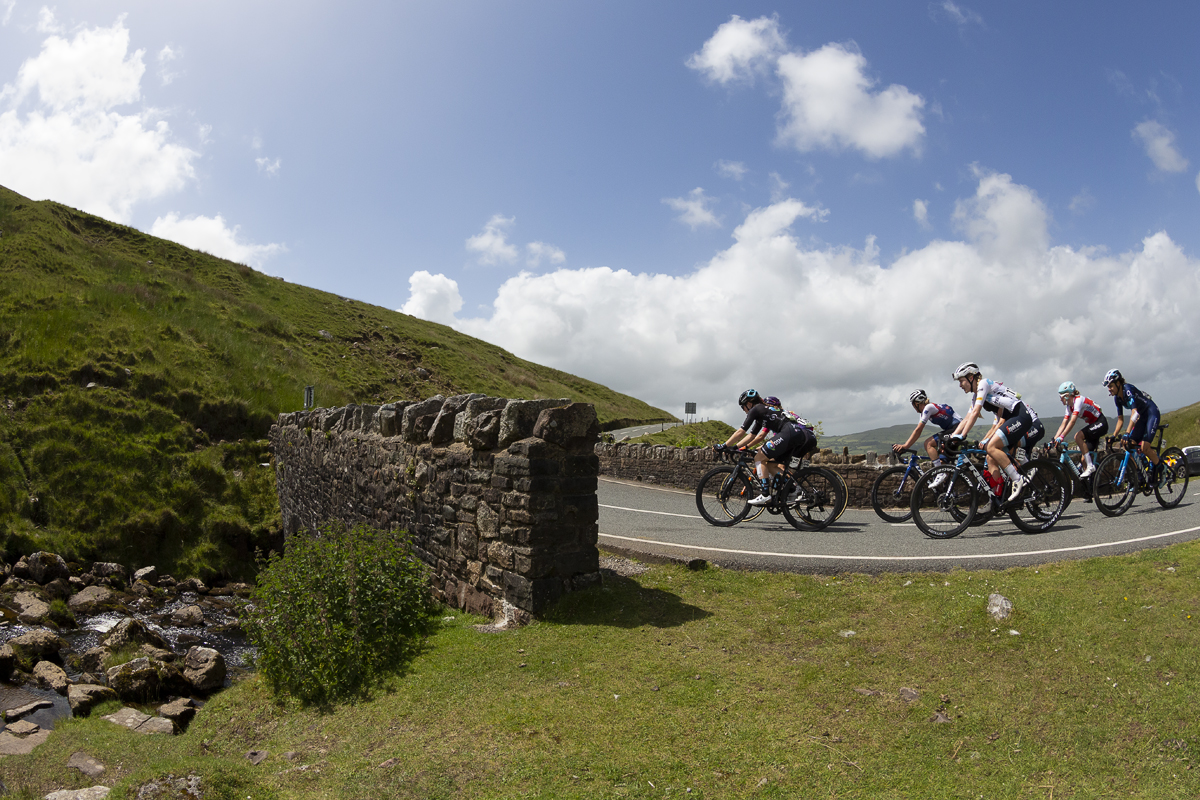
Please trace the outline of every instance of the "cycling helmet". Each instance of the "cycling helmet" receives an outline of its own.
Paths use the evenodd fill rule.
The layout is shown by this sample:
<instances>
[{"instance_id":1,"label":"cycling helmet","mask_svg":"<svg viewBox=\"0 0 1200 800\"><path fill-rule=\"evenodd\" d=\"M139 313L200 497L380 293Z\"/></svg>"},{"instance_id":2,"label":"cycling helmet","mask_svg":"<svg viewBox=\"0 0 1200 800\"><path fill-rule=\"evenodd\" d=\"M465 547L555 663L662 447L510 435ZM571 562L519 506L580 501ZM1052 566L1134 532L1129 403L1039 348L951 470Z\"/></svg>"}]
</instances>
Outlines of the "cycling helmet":
<instances>
[{"instance_id":1,"label":"cycling helmet","mask_svg":"<svg viewBox=\"0 0 1200 800\"><path fill-rule=\"evenodd\" d=\"M738 406L740 407L744 405L748 402L761 401L759 393L753 389L747 389L739 395L738 402Z\"/></svg>"},{"instance_id":2,"label":"cycling helmet","mask_svg":"<svg viewBox=\"0 0 1200 800\"><path fill-rule=\"evenodd\" d=\"M1073 382L1069 381L1064 381L1058 388L1058 394L1062 395L1065 394L1074 394L1078 393L1077 388Z\"/></svg>"},{"instance_id":3,"label":"cycling helmet","mask_svg":"<svg viewBox=\"0 0 1200 800\"><path fill-rule=\"evenodd\" d=\"M1103 385L1106 387L1117 381L1124 379L1121 373L1118 369L1110 369L1105 375L1103 379Z\"/></svg>"},{"instance_id":4,"label":"cycling helmet","mask_svg":"<svg viewBox=\"0 0 1200 800\"><path fill-rule=\"evenodd\" d=\"M957 380L974 375L982 375L981 371L976 363L972 362L965 362L958 367L952 374L952 379Z\"/></svg>"},{"instance_id":5,"label":"cycling helmet","mask_svg":"<svg viewBox=\"0 0 1200 800\"><path fill-rule=\"evenodd\" d=\"M764 397L764 403L769 406L782 409L782 404L780 400L776 397L772 396Z\"/></svg>"},{"instance_id":6,"label":"cycling helmet","mask_svg":"<svg viewBox=\"0 0 1200 800\"><path fill-rule=\"evenodd\" d=\"M927 401L928 397L924 389L918 389L911 393L909 397L909 402L912 404L923 401Z\"/></svg>"}]
</instances>

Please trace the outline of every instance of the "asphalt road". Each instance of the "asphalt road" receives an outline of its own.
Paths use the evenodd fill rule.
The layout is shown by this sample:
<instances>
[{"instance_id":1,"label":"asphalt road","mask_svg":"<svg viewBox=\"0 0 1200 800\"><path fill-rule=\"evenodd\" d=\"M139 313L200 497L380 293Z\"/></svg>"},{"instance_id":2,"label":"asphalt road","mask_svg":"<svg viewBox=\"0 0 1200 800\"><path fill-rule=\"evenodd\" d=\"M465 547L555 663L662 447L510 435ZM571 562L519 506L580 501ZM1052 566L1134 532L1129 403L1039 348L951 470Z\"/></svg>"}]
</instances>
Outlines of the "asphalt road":
<instances>
[{"instance_id":1,"label":"asphalt road","mask_svg":"<svg viewBox=\"0 0 1200 800\"><path fill-rule=\"evenodd\" d=\"M1200 478L1193 478L1179 507L1164 511L1153 497L1138 496L1130 510L1118 518L1107 518L1092 505L1076 498L1058 524L1048 532L1032 535L1020 531L1007 517L968 530L952 540L934 540L924 536L914 524L893 525L883 521L871 510L848 509L836 523L819 532L796 531L783 517L764 513L756 520L725 528L711 526L697 513L693 492L601 478L598 490L600 546L636 555L652 555L689 559L698 558L733 568L809 572L947 571L953 569L1000 569L1137 551L1200 538Z\"/></svg>"}]
</instances>

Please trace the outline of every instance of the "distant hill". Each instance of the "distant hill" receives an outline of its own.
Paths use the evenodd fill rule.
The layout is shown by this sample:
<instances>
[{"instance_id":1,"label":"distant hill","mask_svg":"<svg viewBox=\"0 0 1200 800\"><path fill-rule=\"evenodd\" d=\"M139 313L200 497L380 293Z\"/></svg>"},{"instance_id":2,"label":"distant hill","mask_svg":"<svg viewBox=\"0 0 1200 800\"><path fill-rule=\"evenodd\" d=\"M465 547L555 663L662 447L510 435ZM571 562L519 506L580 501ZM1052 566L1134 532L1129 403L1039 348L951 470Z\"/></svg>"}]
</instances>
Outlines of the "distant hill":
<instances>
[{"instance_id":1,"label":"distant hill","mask_svg":"<svg viewBox=\"0 0 1200 800\"><path fill-rule=\"evenodd\" d=\"M819 444L822 449L829 448L839 452L847 446L851 454L858 454L870 452L885 453L895 444L905 442L915 426L915 422L910 424L905 424L873 429L857 433L834 436L828 435L820 437ZM922 441L937 430L935 426L927 426L920 439Z\"/></svg>"},{"instance_id":2,"label":"distant hill","mask_svg":"<svg viewBox=\"0 0 1200 800\"><path fill-rule=\"evenodd\" d=\"M1184 447L1189 446L1200 446L1200 402L1163 414L1162 421L1170 426L1166 432L1165 437L1168 446Z\"/></svg>"},{"instance_id":3,"label":"distant hill","mask_svg":"<svg viewBox=\"0 0 1200 800\"><path fill-rule=\"evenodd\" d=\"M270 277L254 270L49 201L33 202L0 186L0 543L9 559L34 549L54 550L69 558L112 560L134 567L151 563L180 574L245 573L253 550L276 541L279 511L264 438L277 413L302 407L305 386L314 386L317 405L326 407L475 392L518 398L566 397L595 405L603 428L674 419L669 413L585 379L520 359L503 350L438 324Z\"/></svg>"}]
</instances>

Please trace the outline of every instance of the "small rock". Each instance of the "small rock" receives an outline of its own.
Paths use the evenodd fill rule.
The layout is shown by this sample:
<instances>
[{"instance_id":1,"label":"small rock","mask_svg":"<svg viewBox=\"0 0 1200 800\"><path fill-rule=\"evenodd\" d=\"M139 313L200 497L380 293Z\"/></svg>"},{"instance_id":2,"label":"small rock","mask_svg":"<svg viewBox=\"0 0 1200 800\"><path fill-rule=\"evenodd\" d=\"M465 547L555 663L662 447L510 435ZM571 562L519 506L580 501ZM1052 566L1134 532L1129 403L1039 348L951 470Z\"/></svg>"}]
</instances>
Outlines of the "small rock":
<instances>
[{"instance_id":1,"label":"small rock","mask_svg":"<svg viewBox=\"0 0 1200 800\"><path fill-rule=\"evenodd\" d=\"M153 717L126 706L113 714L101 718L105 720L128 728L136 732L144 734L165 734L170 735L175 732L174 724L170 720L160 717Z\"/></svg>"},{"instance_id":2,"label":"small rock","mask_svg":"<svg viewBox=\"0 0 1200 800\"><path fill-rule=\"evenodd\" d=\"M226 674L226 664L223 656L215 649L193 646L188 651L184 660L183 677L197 691L205 694L221 689L224 685Z\"/></svg>"},{"instance_id":3,"label":"small rock","mask_svg":"<svg viewBox=\"0 0 1200 800\"><path fill-rule=\"evenodd\" d=\"M38 710L52 707L53 703L48 700L37 700L19 707L9 709L5 711L4 717L7 722L11 722L19 719Z\"/></svg>"},{"instance_id":4,"label":"small rock","mask_svg":"<svg viewBox=\"0 0 1200 800\"><path fill-rule=\"evenodd\" d=\"M998 621L1007 619L1011 614L1013 610L1013 605L1008 599L998 593L991 593L988 598L987 613Z\"/></svg>"},{"instance_id":5,"label":"small rock","mask_svg":"<svg viewBox=\"0 0 1200 800\"><path fill-rule=\"evenodd\" d=\"M62 663L58 652L66 647L66 642L55 634L47 630L34 630L12 639L8 643L15 655L18 666L30 671L37 662L45 660Z\"/></svg>"},{"instance_id":6,"label":"small rock","mask_svg":"<svg viewBox=\"0 0 1200 800\"><path fill-rule=\"evenodd\" d=\"M906 702L914 702L919 699L920 695L916 690L906 687L902 687L899 692L899 695L902 700Z\"/></svg>"},{"instance_id":7,"label":"small rock","mask_svg":"<svg viewBox=\"0 0 1200 800\"><path fill-rule=\"evenodd\" d=\"M949 723L953 721L941 710L938 710L930 720L930 722L937 723Z\"/></svg>"},{"instance_id":8,"label":"small rock","mask_svg":"<svg viewBox=\"0 0 1200 800\"><path fill-rule=\"evenodd\" d=\"M157 569L155 566L146 566L134 572L133 578L135 582L138 581L143 580L151 584L155 582L158 576Z\"/></svg>"},{"instance_id":9,"label":"small rock","mask_svg":"<svg viewBox=\"0 0 1200 800\"><path fill-rule=\"evenodd\" d=\"M253 765L257 766L267 759L269 754L268 751L262 750L252 750L246 753L246 757L251 763Z\"/></svg>"},{"instance_id":10,"label":"small rock","mask_svg":"<svg viewBox=\"0 0 1200 800\"><path fill-rule=\"evenodd\" d=\"M116 692L107 686L92 684L83 683L71 685L68 689L68 700L74 715L80 717L87 716L94 707L103 702L118 699Z\"/></svg>"},{"instance_id":11,"label":"small rock","mask_svg":"<svg viewBox=\"0 0 1200 800\"><path fill-rule=\"evenodd\" d=\"M52 731L43 730L22 738L13 735L7 731L0 731L0 755L28 755L34 749L47 740Z\"/></svg>"},{"instance_id":12,"label":"small rock","mask_svg":"<svg viewBox=\"0 0 1200 800\"><path fill-rule=\"evenodd\" d=\"M177 594L182 594L186 592L193 592L197 594L207 594L208 588L205 583L198 578L192 577L184 580L175 585L175 590Z\"/></svg>"},{"instance_id":13,"label":"small rock","mask_svg":"<svg viewBox=\"0 0 1200 800\"><path fill-rule=\"evenodd\" d=\"M171 616L171 622L178 627L201 627L204 623L203 609L197 605L189 605L180 608L173 612Z\"/></svg>"},{"instance_id":14,"label":"small rock","mask_svg":"<svg viewBox=\"0 0 1200 800\"><path fill-rule=\"evenodd\" d=\"M104 800L108 795L111 790L110 787L99 785L83 789L73 790L60 790L49 793L45 796L45 800Z\"/></svg>"},{"instance_id":15,"label":"small rock","mask_svg":"<svg viewBox=\"0 0 1200 800\"><path fill-rule=\"evenodd\" d=\"M57 599L66 600L75 590L72 583L68 580L62 578L58 578L44 585L43 590L51 600Z\"/></svg>"},{"instance_id":16,"label":"small rock","mask_svg":"<svg viewBox=\"0 0 1200 800\"><path fill-rule=\"evenodd\" d=\"M25 720L21 720L6 725L6 730L13 735L21 737L36 733L41 729L39 725Z\"/></svg>"},{"instance_id":17,"label":"small rock","mask_svg":"<svg viewBox=\"0 0 1200 800\"><path fill-rule=\"evenodd\" d=\"M50 689L61 695L67 695L70 682L62 668L48 661L42 661L35 666L32 675L38 686Z\"/></svg>"},{"instance_id":18,"label":"small rock","mask_svg":"<svg viewBox=\"0 0 1200 800\"><path fill-rule=\"evenodd\" d=\"M68 606L74 614L91 615L120 605L120 598L109 588L93 584L84 588L71 597L68 601Z\"/></svg>"},{"instance_id":19,"label":"small rock","mask_svg":"<svg viewBox=\"0 0 1200 800\"><path fill-rule=\"evenodd\" d=\"M13 569L13 574L17 577L25 578L40 584L45 584L58 578L69 579L70 571L65 561L56 554L45 552L38 552L26 558L22 558Z\"/></svg>"},{"instance_id":20,"label":"small rock","mask_svg":"<svg viewBox=\"0 0 1200 800\"><path fill-rule=\"evenodd\" d=\"M880 696L881 692L877 690L861 688L856 688L855 691L861 695L868 696Z\"/></svg>"},{"instance_id":21,"label":"small rock","mask_svg":"<svg viewBox=\"0 0 1200 800\"><path fill-rule=\"evenodd\" d=\"M161 649L170 650L170 645L163 637L148 628L138 619L129 618L118 623L104 640L104 646L110 650L115 651L129 644L148 644Z\"/></svg>"},{"instance_id":22,"label":"small rock","mask_svg":"<svg viewBox=\"0 0 1200 800\"><path fill-rule=\"evenodd\" d=\"M39 597L30 592L18 592L13 599L14 604L18 607L18 620L27 625L35 625L44 624L50 613L50 606Z\"/></svg>"},{"instance_id":23,"label":"small rock","mask_svg":"<svg viewBox=\"0 0 1200 800\"><path fill-rule=\"evenodd\" d=\"M179 698L158 707L159 715L172 721L181 729L186 729L196 712L196 708L189 698Z\"/></svg>"},{"instance_id":24,"label":"small rock","mask_svg":"<svg viewBox=\"0 0 1200 800\"><path fill-rule=\"evenodd\" d=\"M378 769L389 769L395 766L399 761L398 759L393 757L386 760L379 765Z\"/></svg>"},{"instance_id":25,"label":"small rock","mask_svg":"<svg viewBox=\"0 0 1200 800\"><path fill-rule=\"evenodd\" d=\"M105 766L97 760L81 751L78 751L72 754L66 765L69 768L76 769L89 777L94 779L100 777L105 771Z\"/></svg>"}]
</instances>

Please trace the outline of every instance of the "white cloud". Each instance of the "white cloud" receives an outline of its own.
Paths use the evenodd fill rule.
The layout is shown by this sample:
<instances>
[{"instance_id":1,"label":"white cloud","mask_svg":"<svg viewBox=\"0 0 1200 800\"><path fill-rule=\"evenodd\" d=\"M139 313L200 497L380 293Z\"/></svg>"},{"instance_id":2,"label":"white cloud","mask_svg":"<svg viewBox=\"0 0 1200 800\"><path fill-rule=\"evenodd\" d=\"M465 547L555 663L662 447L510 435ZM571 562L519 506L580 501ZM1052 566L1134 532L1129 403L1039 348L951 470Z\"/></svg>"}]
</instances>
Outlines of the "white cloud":
<instances>
[{"instance_id":1,"label":"white cloud","mask_svg":"<svg viewBox=\"0 0 1200 800\"><path fill-rule=\"evenodd\" d=\"M931 226L928 219L928 204L926 200L916 199L913 202L913 217L923 229L929 229Z\"/></svg>"},{"instance_id":2,"label":"white cloud","mask_svg":"<svg viewBox=\"0 0 1200 800\"><path fill-rule=\"evenodd\" d=\"M1133 137L1141 140L1148 156L1159 171L1175 173L1186 171L1189 163L1178 151L1175 146L1175 134L1157 121L1147 120L1137 125L1132 132Z\"/></svg>"},{"instance_id":3,"label":"white cloud","mask_svg":"<svg viewBox=\"0 0 1200 800\"><path fill-rule=\"evenodd\" d=\"M983 18L976 12L961 7L955 3L948 0L944 0L941 6L942 10L954 21L959 25L974 24L983 25Z\"/></svg>"},{"instance_id":4,"label":"white cloud","mask_svg":"<svg viewBox=\"0 0 1200 800\"><path fill-rule=\"evenodd\" d=\"M1094 207L1096 202L1095 198L1087 187L1084 187L1078 194L1073 197L1068 206L1069 210L1077 214L1082 214Z\"/></svg>"},{"instance_id":5,"label":"white cloud","mask_svg":"<svg viewBox=\"0 0 1200 800\"><path fill-rule=\"evenodd\" d=\"M734 14L729 21L721 25L699 52L692 55L686 62L687 66L702 73L710 80L724 85L737 81L751 81L756 73L765 72L773 61L785 47L784 38L779 30L777 18L761 18L751 21L743 20Z\"/></svg>"},{"instance_id":6,"label":"white cloud","mask_svg":"<svg viewBox=\"0 0 1200 800\"><path fill-rule=\"evenodd\" d=\"M957 204L955 215L963 240L935 241L884 265L872 238L863 246L808 246L792 229L801 218L818 220L824 213L791 198L750 212L734 232L732 243L691 274L641 274L605 267L519 274L502 284L487 317L454 319L455 328L507 348L519 356L579 374L667 409L698 401L701 415L738 421L733 399L748 386L777 395L810 418L827 420L827 429L850 431L909 421L908 392L923 386L940 402L964 403L948 372L965 360L978 360L989 374L1022 391L1043 414L1054 414L1057 384L1067 378L1103 397L1099 382L1105 370L1117 364L1167 407L1193 402L1200 387L1200 352L1193 344L1200 331L1193 309L1200 303L1200 265L1162 232L1147 236L1138 248L1111 257L1101 249L1052 246L1048 240L1049 213L1034 191L1004 175L977 170L977 191ZM770 360L747 358L746 312L771 320ZM428 301L413 295L414 308Z\"/></svg>"},{"instance_id":7,"label":"white cloud","mask_svg":"<svg viewBox=\"0 0 1200 800\"><path fill-rule=\"evenodd\" d=\"M3 8L3 14L0 18L0 25L7 26L11 19L12 13L16 6L16 0L5 0L0 4Z\"/></svg>"},{"instance_id":8,"label":"white cloud","mask_svg":"<svg viewBox=\"0 0 1200 800\"><path fill-rule=\"evenodd\" d=\"M918 152L925 132L920 112L926 101L904 87L895 84L874 92L875 81L866 74L867 62L861 53L839 44L829 44L808 54L789 53L779 57L777 70L784 86L783 121L778 133L779 140L801 150L854 148L873 158L893 156L907 149Z\"/></svg>"},{"instance_id":9,"label":"white cloud","mask_svg":"<svg viewBox=\"0 0 1200 800\"><path fill-rule=\"evenodd\" d=\"M507 231L515 222L515 217L505 217L496 213L489 220L480 233L467 239L465 244L468 250L479 254L478 263L489 265L515 262L518 256L517 247L507 242Z\"/></svg>"},{"instance_id":10,"label":"white cloud","mask_svg":"<svg viewBox=\"0 0 1200 800\"><path fill-rule=\"evenodd\" d=\"M275 243L260 245L238 241L239 226L230 227L220 214L215 217L197 216L182 218L174 212L155 219L150 231L151 235L170 240L194 249L203 251L222 258L260 268L266 260L287 250L284 245Z\"/></svg>"},{"instance_id":11,"label":"white cloud","mask_svg":"<svg viewBox=\"0 0 1200 800\"><path fill-rule=\"evenodd\" d=\"M43 6L39 11L36 29L39 33L62 33L66 29L58 22L53 9Z\"/></svg>"},{"instance_id":12,"label":"white cloud","mask_svg":"<svg viewBox=\"0 0 1200 800\"><path fill-rule=\"evenodd\" d=\"M170 64L182 56L180 51L167 45L158 52L157 59L159 66L159 75L162 86L166 86L173 82L178 77L180 73L171 71Z\"/></svg>"},{"instance_id":13,"label":"white cloud","mask_svg":"<svg viewBox=\"0 0 1200 800\"><path fill-rule=\"evenodd\" d=\"M192 164L199 154L173 140L169 126L152 109L124 115L114 109L140 100L140 82L145 70L142 50L129 53L129 33L120 18L112 27L80 30L70 41L55 35L44 40L40 54L23 62L15 81L0 89L0 100L7 108L0 115L0 174L9 188L34 199L53 199L110 219L127 222L136 203L177 191L195 176Z\"/></svg>"},{"instance_id":14,"label":"white cloud","mask_svg":"<svg viewBox=\"0 0 1200 800\"><path fill-rule=\"evenodd\" d=\"M744 163L721 160L715 163L714 167L719 175L737 181L741 181L747 173L748 170Z\"/></svg>"},{"instance_id":15,"label":"white cloud","mask_svg":"<svg viewBox=\"0 0 1200 800\"><path fill-rule=\"evenodd\" d=\"M409 280L410 298L398 311L423 319L444 324L452 324L456 313L462 308L463 302L455 281L443 275L435 275L423 270L413 273Z\"/></svg>"},{"instance_id":16,"label":"white cloud","mask_svg":"<svg viewBox=\"0 0 1200 800\"><path fill-rule=\"evenodd\" d=\"M269 176L273 177L277 175L281 168L281 159L277 158L271 159L264 157L255 158L255 162L260 172L264 172Z\"/></svg>"},{"instance_id":17,"label":"white cloud","mask_svg":"<svg viewBox=\"0 0 1200 800\"><path fill-rule=\"evenodd\" d=\"M790 184L785 180L776 172L769 173L770 191L770 195L772 202L777 202L785 197Z\"/></svg>"},{"instance_id":18,"label":"white cloud","mask_svg":"<svg viewBox=\"0 0 1200 800\"><path fill-rule=\"evenodd\" d=\"M536 241L526 245L528 266L537 267L544 260L552 264L561 264L565 262L566 258L565 252L556 246L540 241Z\"/></svg>"},{"instance_id":19,"label":"white cloud","mask_svg":"<svg viewBox=\"0 0 1200 800\"><path fill-rule=\"evenodd\" d=\"M693 230L702 227L720 227L720 222L710 208L715 199L706 195L701 187L697 187L685 197L675 198L665 198L661 201L679 212L678 220L686 224Z\"/></svg>"}]
</instances>

